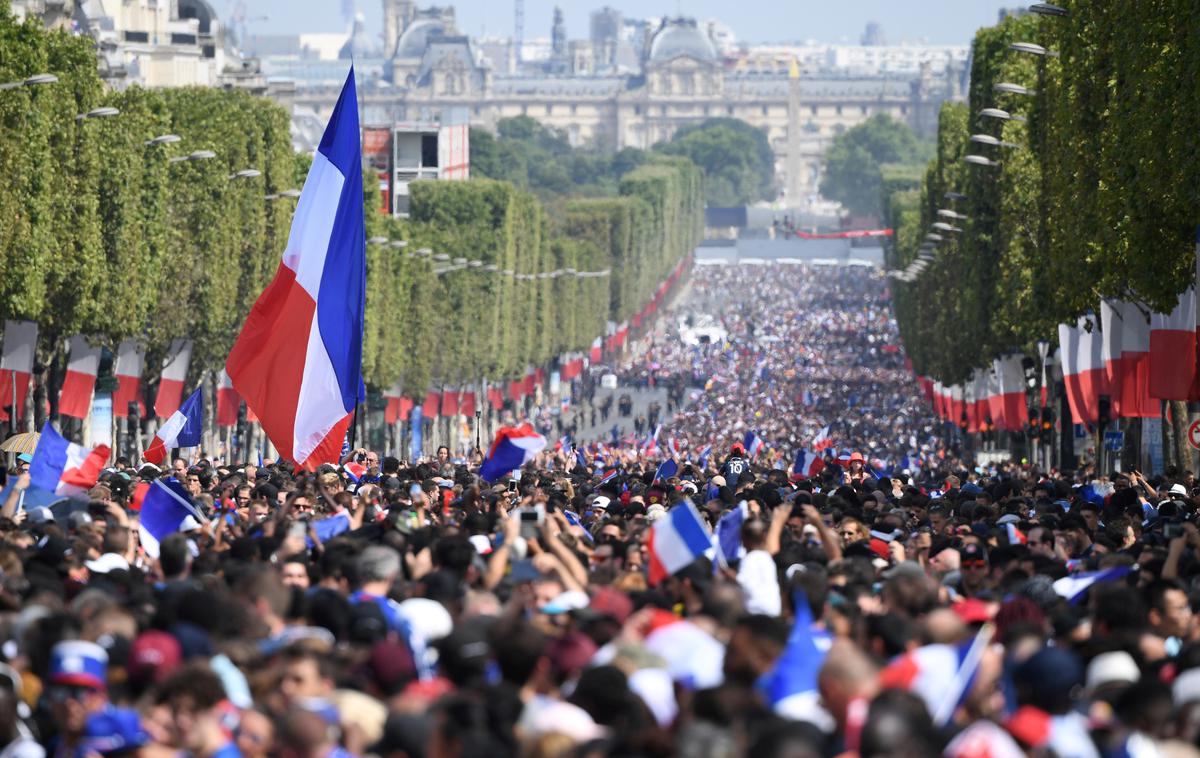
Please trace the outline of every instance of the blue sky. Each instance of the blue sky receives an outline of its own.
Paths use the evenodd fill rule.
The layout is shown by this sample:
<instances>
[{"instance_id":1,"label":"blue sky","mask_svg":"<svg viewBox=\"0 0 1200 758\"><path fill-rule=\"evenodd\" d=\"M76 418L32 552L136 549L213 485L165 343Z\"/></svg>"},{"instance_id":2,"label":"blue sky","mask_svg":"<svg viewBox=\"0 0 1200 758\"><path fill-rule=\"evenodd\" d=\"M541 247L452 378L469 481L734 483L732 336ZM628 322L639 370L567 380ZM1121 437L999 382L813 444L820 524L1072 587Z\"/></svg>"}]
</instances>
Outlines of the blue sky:
<instances>
[{"instance_id":1,"label":"blue sky","mask_svg":"<svg viewBox=\"0 0 1200 758\"><path fill-rule=\"evenodd\" d=\"M1029 4L1018 0L741 0L737 2L710 0L587 0L525 0L525 37L548 36L555 4L563 8L570 38L586 38L590 11L607 4L631 16L680 15L719 19L732 26L739 39L755 42L816 41L856 43L868 20L880 23L889 42L925 42L937 44L966 44L978 28L996 23L999 9ZM242 0L250 20L266 15L270 20L252 20L247 27L251 33L339 32L347 28L344 14L349 6L356 6L374 30L379 28L381 0ZM513 0L438 0L438 4L455 5L461 30L469 34L510 35L513 28ZM214 0L217 12L227 19L236 0Z\"/></svg>"}]
</instances>

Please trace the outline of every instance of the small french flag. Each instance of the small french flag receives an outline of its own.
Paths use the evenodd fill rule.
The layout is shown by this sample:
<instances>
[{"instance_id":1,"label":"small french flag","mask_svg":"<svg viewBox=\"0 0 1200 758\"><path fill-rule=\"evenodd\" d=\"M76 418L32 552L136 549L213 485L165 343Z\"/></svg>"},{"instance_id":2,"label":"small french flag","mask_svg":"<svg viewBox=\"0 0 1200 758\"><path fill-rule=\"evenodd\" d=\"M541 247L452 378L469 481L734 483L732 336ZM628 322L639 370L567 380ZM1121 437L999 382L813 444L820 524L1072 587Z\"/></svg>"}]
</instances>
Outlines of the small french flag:
<instances>
[{"instance_id":1,"label":"small french flag","mask_svg":"<svg viewBox=\"0 0 1200 758\"><path fill-rule=\"evenodd\" d=\"M1015 545L1019 544L1023 545L1027 543L1027 538L1025 534L1012 523L1006 523L1005 527L1009 545Z\"/></svg>"},{"instance_id":2,"label":"small french flag","mask_svg":"<svg viewBox=\"0 0 1200 758\"><path fill-rule=\"evenodd\" d=\"M825 462L819 455L813 452L801 449L797 452L792 471L792 475L797 478L811 478L816 476L825 468Z\"/></svg>"},{"instance_id":3,"label":"small french flag","mask_svg":"<svg viewBox=\"0 0 1200 758\"><path fill-rule=\"evenodd\" d=\"M547 441L542 435L536 433L530 424L526 423L518 427L502 427L497 433L496 437L480 470L480 477L489 482L495 482L501 477L519 468L531 460L546 447Z\"/></svg>"},{"instance_id":4,"label":"small french flag","mask_svg":"<svg viewBox=\"0 0 1200 758\"><path fill-rule=\"evenodd\" d=\"M817 434L814 438L812 445L812 449L817 452L820 452L833 447L833 441L830 435L830 428L827 424Z\"/></svg>"},{"instance_id":5,"label":"small french flag","mask_svg":"<svg viewBox=\"0 0 1200 758\"><path fill-rule=\"evenodd\" d=\"M169 451L174 448L199 446L202 442L203 406L202 389L197 389L163 424L156 433L151 445L144 453L144 459L157 465L162 465Z\"/></svg>"},{"instance_id":6,"label":"small french flag","mask_svg":"<svg viewBox=\"0 0 1200 758\"><path fill-rule=\"evenodd\" d=\"M91 450L67 441L48 421L43 427L29 470L30 482L34 487L63 496L80 496L97 483L99 476L109 457L110 447L102 445Z\"/></svg>"},{"instance_id":7,"label":"small french flag","mask_svg":"<svg viewBox=\"0 0 1200 758\"><path fill-rule=\"evenodd\" d=\"M651 585L655 585L691 564L712 546L712 538L705 523L691 502L686 500L669 510L666 516L654 522L648 543L649 555L648 580Z\"/></svg>"},{"instance_id":8,"label":"small french flag","mask_svg":"<svg viewBox=\"0 0 1200 758\"><path fill-rule=\"evenodd\" d=\"M748 430L744 438L743 445L747 454L752 458L756 456L762 450L765 445L764 441L759 437L754 430Z\"/></svg>"}]
</instances>

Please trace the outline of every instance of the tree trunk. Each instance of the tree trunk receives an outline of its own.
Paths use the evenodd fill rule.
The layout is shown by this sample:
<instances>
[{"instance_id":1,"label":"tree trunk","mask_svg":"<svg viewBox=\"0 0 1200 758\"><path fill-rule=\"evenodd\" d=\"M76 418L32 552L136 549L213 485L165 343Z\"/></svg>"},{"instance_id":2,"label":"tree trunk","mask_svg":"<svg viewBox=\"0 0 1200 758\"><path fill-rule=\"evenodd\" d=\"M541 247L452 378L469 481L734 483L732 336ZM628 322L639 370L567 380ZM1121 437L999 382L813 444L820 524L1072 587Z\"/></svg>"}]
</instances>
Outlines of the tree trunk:
<instances>
[{"instance_id":1,"label":"tree trunk","mask_svg":"<svg viewBox=\"0 0 1200 758\"><path fill-rule=\"evenodd\" d=\"M1183 401L1170 401L1170 411L1175 460L1181 474L1186 470L1192 469L1192 450L1187 438L1188 419L1187 404Z\"/></svg>"}]
</instances>

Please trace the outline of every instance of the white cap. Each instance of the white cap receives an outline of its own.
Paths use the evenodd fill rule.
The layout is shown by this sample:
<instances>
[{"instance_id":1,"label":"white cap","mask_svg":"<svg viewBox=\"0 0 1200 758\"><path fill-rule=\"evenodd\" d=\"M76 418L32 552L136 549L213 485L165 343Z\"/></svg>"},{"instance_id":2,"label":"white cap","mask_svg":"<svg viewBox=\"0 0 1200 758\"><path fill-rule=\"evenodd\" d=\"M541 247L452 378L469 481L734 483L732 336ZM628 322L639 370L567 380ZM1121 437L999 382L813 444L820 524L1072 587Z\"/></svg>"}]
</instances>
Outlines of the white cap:
<instances>
[{"instance_id":1,"label":"white cap","mask_svg":"<svg viewBox=\"0 0 1200 758\"><path fill-rule=\"evenodd\" d=\"M1110 684L1131 684L1137 682L1141 675L1140 670L1133 658L1125 651L1114 651L1101 654L1092 660L1086 668L1086 688L1089 693L1094 693L1099 689Z\"/></svg>"},{"instance_id":2,"label":"white cap","mask_svg":"<svg viewBox=\"0 0 1200 758\"><path fill-rule=\"evenodd\" d=\"M575 610L579 610L588 607L590 599L586 593L576 590L574 591L564 591L539 609L543 613L554 615L565 613Z\"/></svg>"},{"instance_id":3,"label":"white cap","mask_svg":"<svg viewBox=\"0 0 1200 758\"><path fill-rule=\"evenodd\" d=\"M669 672L661 668L644 668L636 671L630 676L628 681L631 691L638 695L652 713L660 726L669 728L679 712L674 690L674 685Z\"/></svg>"},{"instance_id":4,"label":"white cap","mask_svg":"<svg viewBox=\"0 0 1200 758\"><path fill-rule=\"evenodd\" d=\"M1169 492L1171 494L1175 494L1182 495L1186 496L1188 493L1187 488L1183 484L1177 483L1170 487Z\"/></svg>"},{"instance_id":5,"label":"white cap","mask_svg":"<svg viewBox=\"0 0 1200 758\"><path fill-rule=\"evenodd\" d=\"M577 743L585 742L606 736L606 730L595 722L588 713L578 706L564 702L554 702L537 709L528 722L529 731L533 734L562 734Z\"/></svg>"},{"instance_id":6,"label":"white cap","mask_svg":"<svg viewBox=\"0 0 1200 758\"><path fill-rule=\"evenodd\" d=\"M611 501L611 499L605 496L595 496L591 503L591 507L602 510L606 510Z\"/></svg>"}]
</instances>

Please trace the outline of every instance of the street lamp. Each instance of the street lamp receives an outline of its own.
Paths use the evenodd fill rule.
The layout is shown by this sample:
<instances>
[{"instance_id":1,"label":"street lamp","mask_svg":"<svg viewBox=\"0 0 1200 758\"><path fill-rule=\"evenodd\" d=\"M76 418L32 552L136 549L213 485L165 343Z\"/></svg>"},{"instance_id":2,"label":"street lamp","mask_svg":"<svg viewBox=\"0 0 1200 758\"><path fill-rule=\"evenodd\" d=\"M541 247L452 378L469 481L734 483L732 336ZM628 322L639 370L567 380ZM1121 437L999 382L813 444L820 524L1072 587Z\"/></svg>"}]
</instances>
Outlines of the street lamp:
<instances>
[{"instance_id":1,"label":"street lamp","mask_svg":"<svg viewBox=\"0 0 1200 758\"><path fill-rule=\"evenodd\" d=\"M949 209L939 209L936 214L940 217L961 220L967 220L968 216Z\"/></svg>"},{"instance_id":2,"label":"street lamp","mask_svg":"<svg viewBox=\"0 0 1200 758\"><path fill-rule=\"evenodd\" d=\"M433 252L430 248L426 247L415 249L414 254L421 257L432 256Z\"/></svg>"},{"instance_id":3,"label":"street lamp","mask_svg":"<svg viewBox=\"0 0 1200 758\"><path fill-rule=\"evenodd\" d=\"M975 165L992 167L999 166L999 162L990 159L984 156L974 154L971 154L964 156L963 161L969 164Z\"/></svg>"},{"instance_id":4,"label":"street lamp","mask_svg":"<svg viewBox=\"0 0 1200 758\"><path fill-rule=\"evenodd\" d=\"M924 236L926 240L934 242L940 242L944 240L944 238L942 235L934 233L928 233Z\"/></svg>"},{"instance_id":5,"label":"street lamp","mask_svg":"<svg viewBox=\"0 0 1200 758\"><path fill-rule=\"evenodd\" d=\"M407 247L408 243L406 240L394 240L389 243L392 247L399 249L403 249Z\"/></svg>"},{"instance_id":6,"label":"street lamp","mask_svg":"<svg viewBox=\"0 0 1200 758\"><path fill-rule=\"evenodd\" d=\"M483 261L477 260L472 260L467 264L471 268L482 268L484 265Z\"/></svg>"},{"instance_id":7,"label":"street lamp","mask_svg":"<svg viewBox=\"0 0 1200 758\"><path fill-rule=\"evenodd\" d=\"M498 272L499 268L498 265L493 263L494 264L489 264L484 267L484 270L488 272Z\"/></svg>"},{"instance_id":8,"label":"street lamp","mask_svg":"<svg viewBox=\"0 0 1200 758\"><path fill-rule=\"evenodd\" d=\"M993 90L996 92L1020 95L1035 95L1037 90L1033 90L1021 85L1009 82L1001 82L993 85Z\"/></svg>"},{"instance_id":9,"label":"street lamp","mask_svg":"<svg viewBox=\"0 0 1200 758\"><path fill-rule=\"evenodd\" d=\"M1035 43L1023 42L1015 42L1010 44L1010 49L1014 51L1040 56L1058 57L1059 53L1056 51L1048 50L1044 47Z\"/></svg>"},{"instance_id":10,"label":"street lamp","mask_svg":"<svg viewBox=\"0 0 1200 758\"><path fill-rule=\"evenodd\" d=\"M465 266L468 262L466 258L462 257L457 257L452 260L455 266Z\"/></svg>"},{"instance_id":11,"label":"street lamp","mask_svg":"<svg viewBox=\"0 0 1200 758\"><path fill-rule=\"evenodd\" d=\"M516 277L514 270L510 269L505 269L501 272L504 277Z\"/></svg>"},{"instance_id":12,"label":"street lamp","mask_svg":"<svg viewBox=\"0 0 1200 758\"><path fill-rule=\"evenodd\" d=\"M236 172L228 177L230 181L245 179L256 178L261 176L262 172L256 169L244 169Z\"/></svg>"},{"instance_id":13,"label":"street lamp","mask_svg":"<svg viewBox=\"0 0 1200 758\"><path fill-rule=\"evenodd\" d=\"M432 255L432 259L435 261L442 262L451 261L451 256L445 253L437 253Z\"/></svg>"},{"instance_id":14,"label":"street lamp","mask_svg":"<svg viewBox=\"0 0 1200 758\"><path fill-rule=\"evenodd\" d=\"M1006 111L996 108L986 108L981 110L979 116L987 118L992 118L1000 120L1010 120L1020 122L1026 122L1025 117L1021 116L1013 115Z\"/></svg>"},{"instance_id":15,"label":"street lamp","mask_svg":"<svg viewBox=\"0 0 1200 758\"><path fill-rule=\"evenodd\" d=\"M113 117L120 114L119 108L111 107L99 107L85 113L76 115L77 120L82 121L88 119Z\"/></svg>"},{"instance_id":16,"label":"street lamp","mask_svg":"<svg viewBox=\"0 0 1200 758\"><path fill-rule=\"evenodd\" d=\"M964 201L969 198L964 194L956 192L944 192L944 198L948 200L955 201Z\"/></svg>"},{"instance_id":17,"label":"street lamp","mask_svg":"<svg viewBox=\"0 0 1200 758\"><path fill-rule=\"evenodd\" d=\"M175 163L190 161L197 161L211 159L216 157L216 153L210 150L197 150L188 155L173 157L168 162Z\"/></svg>"},{"instance_id":18,"label":"street lamp","mask_svg":"<svg viewBox=\"0 0 1200 758\"><path fill-rule=\"evenodd\" d=\"M164 134L148 140L143 144L146 146L154 146L175 143L181 141L181 137L179 135L171 134Z\"/></svg>"},{"instance_id":19,"label":"street lamp","mask_svg":"<svg viewBox=\"0 0 1200 758\"><path fill-rule=\"evenodd\" d=\"M1035 14L1060 17L1068 15L1067 9L1050 3L1036 3L1029 6L1028 10Z\"/></svg>"},{"instance_id":20,"label":"street lamp","mask_svg":"<svg viewBox=\"0 0 1200 758\"><path fill-rule=\"evenodd\" d=\"M59 81L57 76L49 73L44 73L31 76L21 80L4 83L0 83L0 90L6 90L18 88L24 86L30 87L39 85L56 83Z\"/></svg>"},{"instance_id":21,"label":"street lamp","mask_svg":"<svg viewBox=\"0 0 1200 758\"><path fill-rule=\"evenodd\" d=\"M932 228L946 232L961 232L962 229L945 222L936 222L932 224Z\"/></svg>"},{"instance_id":22,"label":"street lamp","mask_svg":"<svg viewBox=\"0 0 1200 758\"><path fill-rule=\"evenodd\" d=\"M381 236L375 236L367 239L367 244L376 245L384 245L388 244L389 240L385 237Z\"/></svg>"},{"instance_id":23,"label":"street lamp","mask_svg":"<svg viewBox=\"0 0 1200 758\"><path fill-rule=\"evenodd\" d=\"M1004 141L990 135L984 134L976 134L969 137L970 141L979 144L1009 148L1021 148L1020 144Z\"/></svg>"}]
</instances>

